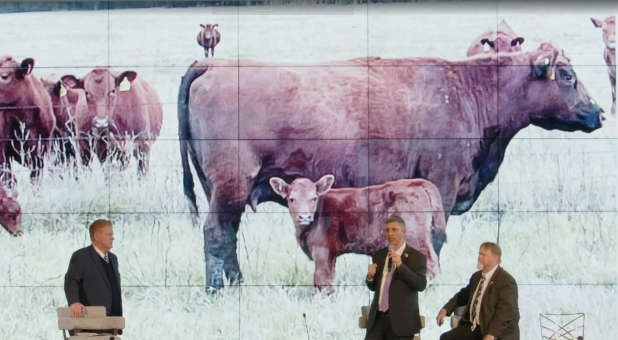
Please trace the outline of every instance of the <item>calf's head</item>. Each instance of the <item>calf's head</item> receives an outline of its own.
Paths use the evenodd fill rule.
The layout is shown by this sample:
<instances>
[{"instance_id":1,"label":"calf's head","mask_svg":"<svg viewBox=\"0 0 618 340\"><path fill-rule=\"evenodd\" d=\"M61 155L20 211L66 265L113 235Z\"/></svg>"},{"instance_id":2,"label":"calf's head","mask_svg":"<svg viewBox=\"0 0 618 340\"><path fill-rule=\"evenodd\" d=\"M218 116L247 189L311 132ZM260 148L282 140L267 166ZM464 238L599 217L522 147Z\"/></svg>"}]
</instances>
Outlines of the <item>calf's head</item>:
<instances>
[{"instance_id":1,"label":"calf's head","mask_svg":"<svg viewBox=\"0 0 618 340\"><path fill-rule=\"evenodd\" d=\"M291 184L287 184L283 179L276 177L269 178L269 184L275 193L286 199L290 213L296 226L305 226L309 225L314 221L314 217L317 210L320 197L328 192L331 188L335 179L333 175L323 175L316 183L307 178L297 178Z\"/></svg>"}]
</instances>

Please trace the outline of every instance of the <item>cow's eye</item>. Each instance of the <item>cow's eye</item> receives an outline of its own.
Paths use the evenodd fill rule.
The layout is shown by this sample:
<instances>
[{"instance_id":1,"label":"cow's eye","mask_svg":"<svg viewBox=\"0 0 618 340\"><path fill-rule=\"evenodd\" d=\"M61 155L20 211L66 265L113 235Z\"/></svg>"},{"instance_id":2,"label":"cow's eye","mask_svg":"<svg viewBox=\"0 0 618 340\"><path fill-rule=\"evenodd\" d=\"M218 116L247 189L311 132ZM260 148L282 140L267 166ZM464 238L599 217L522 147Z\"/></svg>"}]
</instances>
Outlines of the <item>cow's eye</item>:
<instances>
[{"instance_id":1,"label":"cow's eye","mask_svg":"<svg viewBox=\"0 0 618 340\"><path fill-rule=\"evenodd\" d=\"M564 81L570 84L572 84L575 82L575 78L574 76L571 72L564 70L559 70L560 76Z\"/></svg>"},{"instance_id":2,"label":"cow's eye","mask_svg":"<svg viewBox=\"0 0 618 340\"><path fill-rule=\"evenodd\" d=\"M294 203L295 201L295 199L294 198L290 198L290 201L289 199L290 203Z\"/></svg>"},{"instance_id":3,"label":"cow's eye","mask_svg":"<svg viewBox=\"0 0 618 340\"><path fill-rule=\"evenodd\" d=\"M117 90L113 89L109 92L109 96L112 96L116 94L116 91Z\"/></svg>"},{"instance_id":4,"label":"cow's eye","mask_svg":"<svg viewBox=\"0 0 618 340\"><path fill-rule=\"evenodd\" d=\"M312 201L313 202L317 201L317 197L314 197L311 199Z\"/></svg>"}]
</instances>

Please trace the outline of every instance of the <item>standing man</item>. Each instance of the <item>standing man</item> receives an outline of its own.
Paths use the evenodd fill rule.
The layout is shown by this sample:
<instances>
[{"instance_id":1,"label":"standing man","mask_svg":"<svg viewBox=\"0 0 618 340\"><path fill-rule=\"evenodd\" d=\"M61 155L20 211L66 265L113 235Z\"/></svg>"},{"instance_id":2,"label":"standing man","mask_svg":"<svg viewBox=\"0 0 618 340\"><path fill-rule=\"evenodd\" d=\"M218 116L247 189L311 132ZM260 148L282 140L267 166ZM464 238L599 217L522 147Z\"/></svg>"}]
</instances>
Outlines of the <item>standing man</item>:
<instances>
[{"instance_id":1,"label":"standing man","mask_svg":"<svg viewBox=\"0 0 618 340\"><path fill-rule=\"evenodd\" d=\"M419 313L418 300L418 292L424 290L426 286L426 257L416 250L406 245L404 241L405 229L405 222L399 216L390 216L386 222L385 231L389 246L375 252L372 256L372 263L369 267L366 279L366 284L370 290L375 292L371 306L368 321L366 340L374 340L409 339L419 332L422 327Z\"/></svg>"},{"instance_id":2,"label":"standing man","mask_svg":"<svg viewBox=\"0 0 618 340\"><path fill-rule=\"evenodd\" d=\"M112 223L107 220L100 219L95 221L90 225L89 230L92 245L78 250L73 253L65 278L64 290L72 315L76 317L82 316L85 311L85 306L105 306L107 316L122 316L122 305L120 275L118 269L118 261L116 256L110 252L114 242Z\"/></svg>"},{"instance_id":3,"label":"standing man","mask_svg":"<svg viewBox=\"0 0 618 340\"><path fill-rule=\"evenodd\" d=\"M472 275L467 286L460 290L440 311L437 317L438 326L442 324L445 316L450 315L457 306L466 306L465 314L457 327L441 335L440 340L519 340L519 326L518 293L516 281L510 274L499 266L501 259L501 249L497 244L490 242L484 242L480 247L478 258L478 271Z\"/></svg>"}]
</instances>

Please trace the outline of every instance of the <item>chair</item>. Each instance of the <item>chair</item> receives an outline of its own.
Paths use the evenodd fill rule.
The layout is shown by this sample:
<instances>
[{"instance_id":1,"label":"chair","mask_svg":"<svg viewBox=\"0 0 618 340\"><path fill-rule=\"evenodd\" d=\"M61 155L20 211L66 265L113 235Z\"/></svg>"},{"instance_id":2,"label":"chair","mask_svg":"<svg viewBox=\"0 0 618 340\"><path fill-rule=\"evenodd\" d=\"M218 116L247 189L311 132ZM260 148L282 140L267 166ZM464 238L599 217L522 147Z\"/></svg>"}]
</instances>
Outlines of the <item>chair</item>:
<instances>
[{"instance_id":1,"label":"chair","mask_svg":"<svg viewBox=\"0 0 618 340\"><path fill-rule=\"evenodd\" d=\"M466 306L458 306L454 311L450 318L450 324L452 329L456 328L463 317L465 313L466 309Z\"/></svg>"},{"instance_id":2,"label":"chair","mask_svg":"<svg viewBox=\"0 0 618 340\"><path fill-rule=\"evenodd\" d=\"M58 322L59 329L62 330L64 340L121 340L118 336L118 331L124 329L125 325L125 321L123 317L106 317L105 306L87 306L83 317L72 317L70 309L66 307L57 308ZM95 330L108 330L112 333L94 333ZM74 335L67 337L67 331L74 331Z\"/></svg>"},{"instance_id":3,"label":"chair","mask_svg":"<svg viewBox=\"0 0 618 340\"><path fill-rule=\"evenodd\" d=\"M368 328L367 327L369 312L369 306L361 306L361 315L359 318L359 328L364 329ZM421 320L421 329L425 327L425 317L422 315L420 316ZM421 340L420 335L416 335L410 340Z\"/></svg>"}]
</instances>

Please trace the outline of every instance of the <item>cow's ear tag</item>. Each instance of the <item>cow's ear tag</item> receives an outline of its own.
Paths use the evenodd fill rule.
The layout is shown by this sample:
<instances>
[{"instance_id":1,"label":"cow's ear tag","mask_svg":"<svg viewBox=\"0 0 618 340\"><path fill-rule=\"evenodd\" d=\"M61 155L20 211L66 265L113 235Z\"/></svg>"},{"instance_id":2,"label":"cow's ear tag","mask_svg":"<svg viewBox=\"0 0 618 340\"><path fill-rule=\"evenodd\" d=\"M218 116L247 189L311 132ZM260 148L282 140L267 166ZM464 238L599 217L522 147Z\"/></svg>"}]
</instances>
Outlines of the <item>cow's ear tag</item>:
<instances>
[{"instance_id":1,"label":"cow's ear tag","mask_svg":"<svg viewBox=\"0 0 618 340\"><path fill-rule=\"evenodd\" d=\"M61 82L60 87L59 93L60 97L63 97L67 95L67 91L64 85Z\"/></svg>"},{"instance_id":2,"label":"cow's ear tag","mask_svg":"<svg viewBox=\"0 0 618 340\"><path fill-rule=\"evenodd\" d=\"M551 69L549 75L549 79L551 80L555 80L555 69ZM544 64L549 68L551 67L550 59L549 58L545 58L544 60Z\"/></svg>"},{"instance_id":3,"label":"cow's ear tag","mask_svg":"<svg viewBox=\"0 0 618 340\"><path fill-rule=\"evenodd\" d=\"M131 88L131 84L127 77L124 77L124 78L120 84L119 85L119 91L124 92L129 91Z\"/></svg>"}]
</instances>

